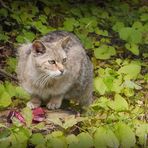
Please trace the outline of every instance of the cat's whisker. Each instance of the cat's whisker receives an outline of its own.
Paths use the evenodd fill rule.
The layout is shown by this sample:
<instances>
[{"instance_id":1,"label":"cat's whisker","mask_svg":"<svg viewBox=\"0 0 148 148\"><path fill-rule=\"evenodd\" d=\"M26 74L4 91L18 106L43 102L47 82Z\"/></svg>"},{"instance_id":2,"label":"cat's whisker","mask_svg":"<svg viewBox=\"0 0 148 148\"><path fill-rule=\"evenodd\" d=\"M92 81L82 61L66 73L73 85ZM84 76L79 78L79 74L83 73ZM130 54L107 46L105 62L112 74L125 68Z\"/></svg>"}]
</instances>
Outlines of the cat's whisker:
<instances>
[{"instance_id":1,"label":"cat's whisker","mask_svg":"<svg viewBox=\"0 0 148 148\"><path fill-rule=\"evenodd\" d=\"M44 76L40 82L40 86L44 86L44 82L48 76L46 74L45 78Z\"/></svg>"},{"instance_id":2,"label":"cat's whisker","mask_svg":"<svg viewBox=\"0 0 148 148\"><path fill-rule=\"evenodd\" d=\"M49 75L43 74L45 75L41 75L35 82L36 85L42 87L44 86L44 82L48 76Z\"/></svg>"},{"instance_id":3,"label":"cat's whisker","mask_svg":"<svg viewBox=\"0 0 148 148\"><path fill-rule=\"evenodd\" d=\"M36 86L44 86L42 84L45 79L46 79L47 75L44 74L42 75L34 82Z\"/></svg>"},{"instance_id":4,"label":"cat's whisker","mask_svg":"<svg viewBox=\"0 0 148 148\"><path fill-rule=\"evenodd\" d=\"M45 76L44 76L40 82L40 84L43 88L45 86L45 82L48 77L48 75L47 75Z\"/></svg>"},{"instance_id":5,"label":"cat's whisker","mask_svg":"<svg viewBox=\"0 0 148 148\"><path fill-rule=\"evenodd\" d=\"M44 79L43 84L44 86L47 85L50 78L50 76L48 74L47 77Z\"/></svg>"}]
</instances>

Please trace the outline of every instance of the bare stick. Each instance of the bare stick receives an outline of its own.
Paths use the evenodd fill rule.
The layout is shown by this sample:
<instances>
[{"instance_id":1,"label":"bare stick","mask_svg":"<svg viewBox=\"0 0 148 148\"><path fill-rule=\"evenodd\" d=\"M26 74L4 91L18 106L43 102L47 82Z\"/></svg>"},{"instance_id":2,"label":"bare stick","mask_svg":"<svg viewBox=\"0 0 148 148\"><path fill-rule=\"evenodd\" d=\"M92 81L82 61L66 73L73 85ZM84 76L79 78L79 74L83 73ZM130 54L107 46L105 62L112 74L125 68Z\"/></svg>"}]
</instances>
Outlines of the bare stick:
<instances>
[{"instance_id":1,"label":"bare stick","mask_svg":"<svg viewBox=\"0 0 148 148\"><path fill-rule=\"evenodd\" d=\"M0 70L0 75L3 75L1 76L6 77L10 79L16 81L14 82L18 82L18 79L14 76L11 74L6 72L5 70L1 69Z\"/></svg>"},{"instance_id":2,"label":"bare stick","mask_svg":"<svg viewBox=\"0 0 148 148\"><path fill-rule=\"evenodd\" d=\"M4 0L0 0L1 5L5 8L11 12L14 12L7 6L6 5L3 1Z\"/></svg>"}]
</instances>

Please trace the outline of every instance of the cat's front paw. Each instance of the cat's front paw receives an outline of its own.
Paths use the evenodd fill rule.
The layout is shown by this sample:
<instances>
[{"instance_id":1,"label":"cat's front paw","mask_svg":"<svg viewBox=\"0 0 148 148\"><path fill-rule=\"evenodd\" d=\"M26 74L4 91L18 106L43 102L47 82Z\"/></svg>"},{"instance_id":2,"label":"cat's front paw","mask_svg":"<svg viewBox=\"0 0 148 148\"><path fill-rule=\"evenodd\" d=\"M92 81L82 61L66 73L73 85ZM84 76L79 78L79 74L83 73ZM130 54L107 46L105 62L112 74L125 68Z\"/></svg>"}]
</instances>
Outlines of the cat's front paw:
<instances>
[{"instance_id":1,"label":"cat's front paw","mask_svg":"<svg viewBox=\"0 0 148 148\"><path fill-rule=\"evenodd\" d=\"M40 107L41 103L42 102L38 99L33 99L28 102L27 103L27 107L31 108L29 109L34 109Z\"/></svg>"},{"instance_id":2,"label":"cat's front paw","mask_svg":"<svg viewBox=\"0 0 148 148\"><path fill-rule=\"evenodd\" d=\"M52 99L48 102L47 107L49 109L56 109L60 108L62 103L62 99Z\"/></svg>"}]
</instances>

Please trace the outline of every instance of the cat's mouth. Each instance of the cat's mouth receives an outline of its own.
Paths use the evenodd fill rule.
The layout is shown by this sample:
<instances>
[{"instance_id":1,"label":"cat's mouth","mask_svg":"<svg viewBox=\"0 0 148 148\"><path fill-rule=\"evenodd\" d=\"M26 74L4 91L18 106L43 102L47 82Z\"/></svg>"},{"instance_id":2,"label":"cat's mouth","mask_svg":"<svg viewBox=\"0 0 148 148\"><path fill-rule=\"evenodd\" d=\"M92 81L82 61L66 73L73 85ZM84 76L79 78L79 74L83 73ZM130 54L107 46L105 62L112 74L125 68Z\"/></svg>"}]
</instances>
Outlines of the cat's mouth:
<instances>
[{"instance_id":1,"label":"cat's mouth","mask_svg":"<svg viewBox=\"0 0 148 148\"><path fill-rule=\"evenodd\" d=\"M58 78L62 77L65 73L65 71L60 71L52 72L54 71L50 72L52 71L48 72L49 77L54 78Z\"/></svg>"}]
</instances>

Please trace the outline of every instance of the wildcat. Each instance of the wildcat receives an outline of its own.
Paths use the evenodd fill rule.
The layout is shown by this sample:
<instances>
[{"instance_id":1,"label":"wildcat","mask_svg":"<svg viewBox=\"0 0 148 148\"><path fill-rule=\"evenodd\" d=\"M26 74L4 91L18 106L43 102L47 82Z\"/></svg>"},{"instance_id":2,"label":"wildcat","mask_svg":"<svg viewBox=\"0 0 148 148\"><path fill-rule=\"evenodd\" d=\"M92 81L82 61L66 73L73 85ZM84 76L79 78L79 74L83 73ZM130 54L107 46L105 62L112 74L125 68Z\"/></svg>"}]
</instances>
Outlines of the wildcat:
<instances>
[{"instance_id":1,"label":"wildcat","mask_svg":"<svg viewBox=\"0 0 148 148\"><path fill-rule=\"evenodd\" d=\"M28 43L24 44L19 48L18 53L19 54L18 61L18 66L17 71L18 77L20 84L31 96L31 100L27 104L28 107L32 109L36 108L40 106L42 101L45 101L48 109L55 109L60 108L63 99L73 99L79 102L81 106L89 105L92 101L92 93L93 67L91 62L86 54L84 49L78 38L74 34L63 31L53 31L38 40L36 40L32 43Z\"/></svg>"}]
</instances>

